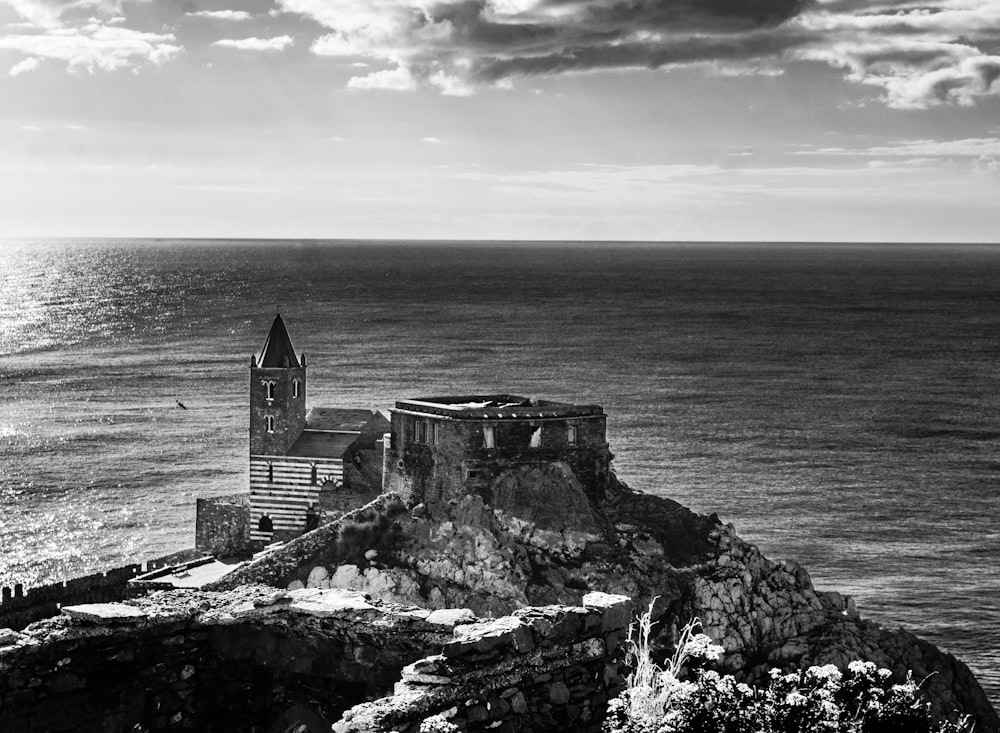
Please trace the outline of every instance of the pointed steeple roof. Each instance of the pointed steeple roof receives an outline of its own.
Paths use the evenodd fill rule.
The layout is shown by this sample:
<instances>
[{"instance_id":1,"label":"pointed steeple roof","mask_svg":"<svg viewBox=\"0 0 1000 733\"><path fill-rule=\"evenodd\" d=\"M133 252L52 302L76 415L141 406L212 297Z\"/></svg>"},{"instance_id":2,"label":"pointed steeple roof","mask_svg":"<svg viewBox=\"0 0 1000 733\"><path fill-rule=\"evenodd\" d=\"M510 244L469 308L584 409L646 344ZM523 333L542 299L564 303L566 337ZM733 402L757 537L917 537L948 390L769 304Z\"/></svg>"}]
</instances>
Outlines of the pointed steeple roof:
<instances>
[{"instance_id":1,"label":"pointed steeple roof","mask_svg":"<svg viewBox=\"0 0 1000 733\"><path fill-rule=\"evenodd\" d=\"M276 315L258 361L258 366L264 368L298 368L300 365L282 319L280 315Z\"/></svg>"}]
</instances>

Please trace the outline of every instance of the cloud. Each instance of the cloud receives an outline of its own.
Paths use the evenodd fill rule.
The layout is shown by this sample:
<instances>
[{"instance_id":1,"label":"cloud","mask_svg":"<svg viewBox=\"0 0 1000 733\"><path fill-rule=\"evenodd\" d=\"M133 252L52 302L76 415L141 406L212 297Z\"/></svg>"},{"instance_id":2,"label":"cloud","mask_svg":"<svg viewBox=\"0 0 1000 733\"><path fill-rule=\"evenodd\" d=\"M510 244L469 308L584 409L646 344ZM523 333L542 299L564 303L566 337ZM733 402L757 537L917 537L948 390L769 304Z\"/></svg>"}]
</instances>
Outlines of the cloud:
<instances>
[{"instance_id":1,"label":"cloud","mask_svg":"<svg viewBox=\"0 0 1000 733\"><path fill-rule=\"evenodd\" d=\"M1000 138L969 138L950 140L935 140L931 139L903 140L887 145L872 146L860 148L845 148L833 147L791 151L792 155L903 157L910 158L961 158L1000 157Z\"/></svg>"},{"instance_id":2,"label":"cloud","mask_svg":"<svg viewBox=\"0 0 1000 733\"><path fill-rule=\"evenodd\" d=\"M106 20L122 15L122 0L0 0L0 5L9 6L21 17L34 26L48 29L62 27L65 14L84 17L95 16Z\"/></svg>"},{"instance_id":3,"label":"cloud","mask_svg":"<svg viewBox=\"0 0 1000 733\"><path fill-rule=\"evenodd\" d=\"M1000 3L995 0L932 0L924 3L901 3L895 6L885 6L857 14L817 11L804 14L794 22L815 38L793 54L800 58L820 61L848 70L850 80L883 88L889 106L906 109L923 108L943 104L972 105L977 97L1000 91L996 82L1000 75L1000 56L995 55L996 41L1000 36Z\"/></svg>"},{"instance_id":4,"label":"cloud","mask_svg":"<svg viewBox=\"0 0 1000 733\"><path fill-rule=\"evenodd\" d=\"M144 63L159 65L175 57L181 50L172 34L145 33L124 28L91 23L79 28L48 29L42 33L0 36L0 49L19 51L32 57L54 59L66 62L70 71L79 72L112 71L125 68L134 68Z\"/></svg>"},{"instance_id":5,"label":"cloud","mask_svg":"<svg viewBox=\"0 0 1000 733\"><path fill-rule=\"evenodd\" d=\"M394 69L375 72L363 77L354 77L349 80L348 87L353 89L372 90L376 89L396 91L411 91L417 89L417 83L406 68L401 67Z\"/></svg>"},{"instance_id":6,"label":"cloud","mask_svg":"<svg viewBox=\"0 0 1000 733\"><path fill-rule=\"evenodd\" d=\"M250 13L245 11L223 10L204 10L200 11L196 11L186 12L187 16L229 21L244 21L249 20L253 17Z\"/></svg>"},{"instance_id":7,"label":"cloud","mask_svg":"<svg viewBox=\"0 0 1000 733\"><path fill-rule=\"evenodd\" d=\"M323 0L278 0L284 11L309 17L330 31L315 42L311 50L319 55L375 60L391 66L351 80L351 87L411 89L423 84L446 94L465 95L482 86L509 86L510 80L527 76L608 69L657 68L670 65L725 61L748 61L748 68L760 66L760 59L774 58L795 40L781 25L800 11L802 0L441 0L429 3L418 0L343 0L334 5ZM718 67L732 69L735 63Z\"/></svg>"},{"instance_id":8,"label":"cloud","mask_svg":"<svg viewBox=\"0 0 1000 733\"><path fill-rule=\"evenodd\" d=\"M29 57L15 64L9 71L9 76L14 77L37 69L40 63L38 59L33 57Z\"/></svg>"},{"instance_id":9,"label":"cloud","mask_svg":"<svg viewBox=\"0 0 1000 733\"><path fill-rule=\"evenodd\" d=\"M349 81L353 88L413 89L423 85L447 94L468 94L483 86L503 85L522 77L608 70L694 66L716 75L779 74L792 62L819 62L847 70L847 80L882 88L884 102L898 108L919 108L942 104L972 105L978 96L998 93L1000 70L997 41L1000 36L1000 0L885 0L877 5L856 0L342 0L277 0L282 11L308 17L328 30L311 48L315 54L381 62L385 68Z\"/></svg>"},{"instance_id":10,"label":"cloud","mask_svg":"<svg viewBox=\"0 0 1000 733\"><path fill-rule=\"evenodd\" d=\"M442 144L442 140L435 137L430 136L422 138L422 142L435 145Z\"/></svg>"},{"instance_id":11,"label":"cloud","mask_svg":"<svg viewBox=\"0 0 1000 733\"><path fill-rule=\"evenodd\" d=\"M263 52L268 53L281 51L294 44L294 39L290 36L285 35L269 38L261 38L253 37L242 39L224 39L216 41L211 45L246 51Z\"/></svg>"},{"instance_id":12,"label":"cloud","mask_svg":"<svg viewBox=\"0 0 1000 733\"><path fill-rule=\"evenodd\" d=\"M1000 173L1000 138L992 137L946 140L922 139L900 141L886 145L852 148L830 147L791 151L789 155L801 155L831 158L844 158L867 159L868 168L897 168L904 167L943 170L970 170L977 173Z\"/></svg>"}]
</instances>

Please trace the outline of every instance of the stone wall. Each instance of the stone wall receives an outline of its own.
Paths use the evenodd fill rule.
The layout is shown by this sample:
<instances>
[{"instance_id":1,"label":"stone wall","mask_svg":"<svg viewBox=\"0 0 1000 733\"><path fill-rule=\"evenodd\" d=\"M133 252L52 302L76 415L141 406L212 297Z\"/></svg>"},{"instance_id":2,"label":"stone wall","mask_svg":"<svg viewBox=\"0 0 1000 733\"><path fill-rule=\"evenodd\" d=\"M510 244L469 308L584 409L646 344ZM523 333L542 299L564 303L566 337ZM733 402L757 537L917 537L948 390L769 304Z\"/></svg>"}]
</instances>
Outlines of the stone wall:
<instances>
[{"instance_id":1,"label":"stone wall","mask_svg":"<svg viewBox=\"0 0 1000 733\"><path fill-rule=\"evenodd\" d=\"M315 566L334 567L347 564L367 565L366 556L373 553L389 556L398 537L399 520L407 518L407 509L398 496L385 493L369 504L345 514L335 522L324 525L284 544L279 550L261 555L217 581L206 586L206 590L230 590L240 585L265 584L284 588L298 579L302 585Z\"/></svg>"},{"instance_id":2,"label":"stone wall","mask_svg":"<svg viewBox=\"0 0 1000 733\"><path fill-rule=\"evenodd\" d=\"M548 731L599 731L608 701L622 690L620 671L622 641L626 640L632 615L631 601L627 597L593 593L584 596L583 607L553 606L520 609L508 617L455 627L455 638L446 644L441 653L406 666L392 696L351 708L332 728L337 733L364 733L389 730L416 733L424 719L437 715L465 731L535 732Z\"/></svg>"},{"instance_id":3,"label":"stone wall","mask_svg":"<svg viewBox=\"0 0 1000 733\"><path fill-rule=\"evenodd\" d=\"M411 503L432 503L459 498L470 493L481 493L488 502L493 481L504 472L517 467L561 462L569 465L589 495L599 501L609 480L611 455L606 440L606 416L578 416L562 418L530 419L457 420L392 412L392 442L386 450L384 489L400 494ZM493 448L484 446L484 431L487 427L494 430ZM532 432L540 428L540 446L530 446ZM572 426L576 430L574 443L569 443L568 430ZM420 423L428 426L417 430Z\"/></svg>"},{"instance_id":4,"label":"stone wall","mask_svg":"<svg viewBox=\"0 0 1000 733\"><path fill-rule=\"evenodd\" d=\"M197 499L196 524L196 548L203 552L223 557L236 555L246 550L250 537L249 510L249 494L241 493L232 495Z\"/></svg>"},{"instance_id":5,"label":"stone wall","mask_svg":"<svg viewBox=\"0 0 1000 733\"><path fill-rule=\"evenodd\" d=\"M438 611L373 602L357 592L334 590L277 591L262 587L243 587L227 593L188 591L161 592L123 603L65 607L61 616L35 624L20 632L0 630L0 731L61 733L189 730L259 733L291 730L321 733L345 715L341 730L377 730L361 721L380 720L414 729L425 716L440 711L476 730L496 722L510 730L596 730L608 695L619 689L616 655L631 613L628 599L595 594L583 608L559 607L520 610L516 616L480 622L466 609ZM356 707L351 706L391 693L394 685L407 694Z\"/></svg>"}]
</instances>

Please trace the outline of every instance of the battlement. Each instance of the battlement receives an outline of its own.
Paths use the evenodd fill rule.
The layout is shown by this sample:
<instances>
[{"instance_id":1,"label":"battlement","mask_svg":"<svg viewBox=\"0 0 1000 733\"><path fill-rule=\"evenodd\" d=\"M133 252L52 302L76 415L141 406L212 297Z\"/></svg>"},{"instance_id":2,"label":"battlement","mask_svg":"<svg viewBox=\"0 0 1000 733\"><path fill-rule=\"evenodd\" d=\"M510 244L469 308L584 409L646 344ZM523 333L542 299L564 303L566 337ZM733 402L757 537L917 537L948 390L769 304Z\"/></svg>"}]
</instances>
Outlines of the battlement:
<instances>
[{"instance_id":1,"label":"battlement","mask_svg":"<svg viewBox=\"0 0 1000 733\"><path fill-rule=\"evenodd\" d=\"M141 574L172 565L190 558L197 554L194 550L186 550L140 563L131 564L84 576L31 587L18 584L0 589L0 628L21 629L38 620L58 615L62 606L86 603L102 603L119 601L125 598L128 582Z\"/></svg>"},{"instance_id":2,"label":"battlement","mask_svg":"<svg viewBox=\"0 0 1000 733\"><path fill-rule=\"evenodd\" d=\"M465 420L556 419L562 418L600 416L604 415L603 409L596 405L580 405L505 394L488 395L424 397L396 401L396 410L421 415L430 415Z\"/></svg>"}]
</instances>

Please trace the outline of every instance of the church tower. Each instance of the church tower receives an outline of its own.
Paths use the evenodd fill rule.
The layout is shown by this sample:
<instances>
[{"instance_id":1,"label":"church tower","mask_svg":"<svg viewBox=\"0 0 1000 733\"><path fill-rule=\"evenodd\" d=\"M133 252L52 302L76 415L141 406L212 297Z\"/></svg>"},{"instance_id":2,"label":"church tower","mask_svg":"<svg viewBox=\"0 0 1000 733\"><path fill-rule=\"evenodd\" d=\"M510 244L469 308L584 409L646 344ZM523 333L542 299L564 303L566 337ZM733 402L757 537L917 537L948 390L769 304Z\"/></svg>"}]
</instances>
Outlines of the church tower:
<instances>
[{"instance_id":1,"label":"church tower","mask_svg":"<svg viewBox=\"0 0 1000 733\"><path fill-rule=\"evenodd\" d=\"M250 455L284 456L303 432L306 420L306 366L304 354L300 362L296 355L280 315L276 315L259 357L251 356L250 379Z\"/></svg>"}]
</instances>

